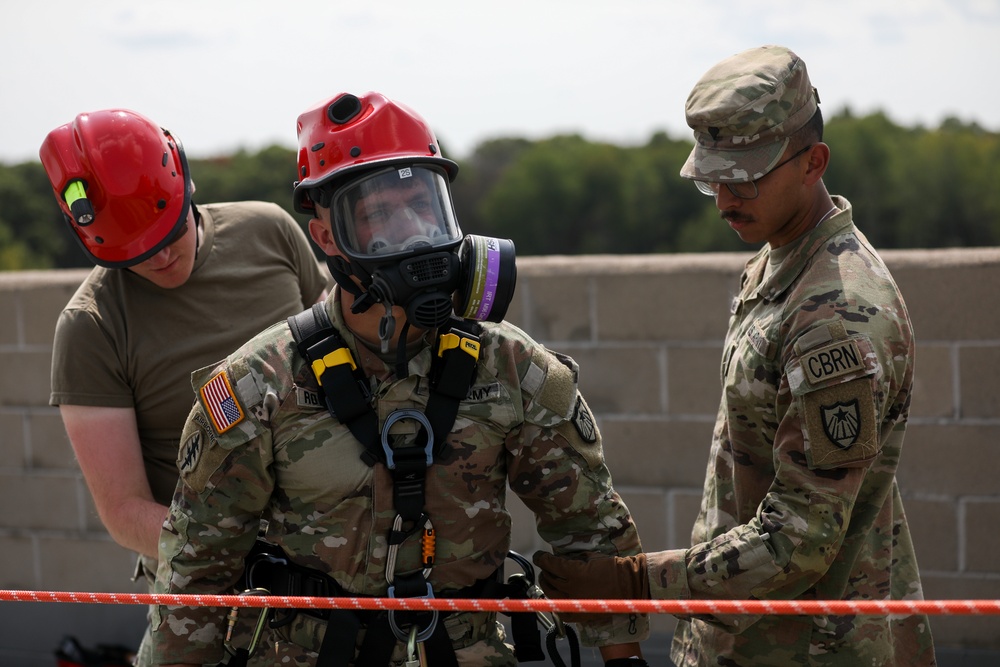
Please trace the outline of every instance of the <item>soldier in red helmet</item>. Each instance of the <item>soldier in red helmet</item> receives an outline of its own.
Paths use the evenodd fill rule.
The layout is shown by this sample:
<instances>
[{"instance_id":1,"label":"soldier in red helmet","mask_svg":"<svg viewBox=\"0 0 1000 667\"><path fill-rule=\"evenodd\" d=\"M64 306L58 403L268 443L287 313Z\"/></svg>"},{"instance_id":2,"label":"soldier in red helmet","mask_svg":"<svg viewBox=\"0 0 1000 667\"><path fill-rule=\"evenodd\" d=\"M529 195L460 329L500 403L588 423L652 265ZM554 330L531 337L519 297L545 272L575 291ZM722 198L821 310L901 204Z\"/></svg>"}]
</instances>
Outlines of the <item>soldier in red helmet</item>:
<instances>
[{"instance_id":1,"label":"soldier in red helmet","mask_svg":"<svg viewBox=\"0 0 1000 667\"><path fill-rule=\"evenodd\" d=\"M599 431L578 387L576 362L545 348L502 318L515 290L514 250L511 241L462 234L451 203L450 185L458 166L443 156L426 122L412 110L375 92L360 96L341 94L318 104L298 117L299 155L294 205L315 215L308 230L325 255L338 285L326 302L263 332L220 363L193 376L200 393L182 437L181 478L163 530L156 590L162 593L221 593L240 585L286 595L466 598L509 597L501 581L511 539L508 487L535 513L538 534L563 556L634 555L641 550L638 533L627 507L612 486ZM316 665L512 666L534 658L513 620L512 642L492 612L382 613L341 609L274 613L272 624L283 638L315 653ZM207 664L223 660L224 609L157 607L153 636L155 664ZM581 620L582 643L597 646L610 667L643 667L639 644L649 630L644 615L612 615ZM260 519L268 523L264 544L254 541Z\"/></svg>"},{"instance_id":2,"label":"soldier in red helmet","mask_svg":"<svg viewBox=\"0 0 1000 667\"><path fill-rule=\"evenodd\" d=\"M190 372L218 360L255 332L325 297L326 281L303 233L292 217L275 204L256 202L197 205L191 200L195 189L182 145L177 138L141 114L119 108L82 114L46 135L39 154L69 228L96 266L60 314L54 338L50 404L59 406L66 430L104 526L119 544L140 554L139 567L151 585L156 570L157 540L177 479L177 446L192 399Z\"/></svg>"}]
</instances>

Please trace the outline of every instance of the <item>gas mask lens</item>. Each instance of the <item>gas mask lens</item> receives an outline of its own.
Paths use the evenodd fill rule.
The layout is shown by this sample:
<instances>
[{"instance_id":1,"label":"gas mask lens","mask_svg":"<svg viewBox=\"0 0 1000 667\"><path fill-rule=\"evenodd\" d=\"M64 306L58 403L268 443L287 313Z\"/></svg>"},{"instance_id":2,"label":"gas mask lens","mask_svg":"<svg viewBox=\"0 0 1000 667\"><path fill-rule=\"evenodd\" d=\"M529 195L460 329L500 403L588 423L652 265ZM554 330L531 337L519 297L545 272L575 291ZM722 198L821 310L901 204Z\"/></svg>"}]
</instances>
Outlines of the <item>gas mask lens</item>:
<instances>
[{"instance_id":1,"label":"gas mask lens","mask_svg":"<svg viewBox=\"0 0 1000 667\"><path fill-rule=\"evenodd\" d=\"M333 205L341 249L348 255L358 257L382 257L452 244L461 239L461 233L453 212L446 177L442 171L430 165L407 165L386 168L347 184L336 193Z\"/></svg>"}]
</instances>

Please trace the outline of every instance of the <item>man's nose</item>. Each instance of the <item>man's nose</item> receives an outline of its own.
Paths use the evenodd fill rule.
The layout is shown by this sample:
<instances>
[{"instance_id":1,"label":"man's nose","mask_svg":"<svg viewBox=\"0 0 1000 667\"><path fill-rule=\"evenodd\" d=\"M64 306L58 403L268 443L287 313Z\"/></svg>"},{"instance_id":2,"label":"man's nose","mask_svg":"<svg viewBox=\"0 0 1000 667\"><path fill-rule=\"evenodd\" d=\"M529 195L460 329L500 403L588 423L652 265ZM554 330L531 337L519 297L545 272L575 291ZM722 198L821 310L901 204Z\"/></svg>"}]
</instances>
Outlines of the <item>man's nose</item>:
<instances>
[{"instance_id":1,"label":"man's nose","mask_svg":"<svg viewBox=\"0 0 1000 667\"><path fill-rule=\"evenodd\" d=\"M152 256L145 261L144 264L149 267L155 269L161 268L169 264L172 258L172 246L168 245Z\"/></svg>"},{"instance_id":2,"label":"man's nose","mask_svg":"<svg viewBox=\"0 0 1000 667\"><path fill-rule=\"evenodd\" d=\"M724 211L741 207L743 200L732 193L724 184L721 184L715 197L716 206L720 211Z\"/></svg>"},{"instance_id":3,"label":"man's nose","mask_svg":"<svg viewBox=\"0 0 1000 667\"><path fill-rule=\"evenodd\" d=\"M436 235L438 228L437 220L431 219L426 219L409 207L404 207L394 213L389 222L389 227L393 236L399 238L406 238L418 234L430 237Z\"/></svg>"}]
</instances>

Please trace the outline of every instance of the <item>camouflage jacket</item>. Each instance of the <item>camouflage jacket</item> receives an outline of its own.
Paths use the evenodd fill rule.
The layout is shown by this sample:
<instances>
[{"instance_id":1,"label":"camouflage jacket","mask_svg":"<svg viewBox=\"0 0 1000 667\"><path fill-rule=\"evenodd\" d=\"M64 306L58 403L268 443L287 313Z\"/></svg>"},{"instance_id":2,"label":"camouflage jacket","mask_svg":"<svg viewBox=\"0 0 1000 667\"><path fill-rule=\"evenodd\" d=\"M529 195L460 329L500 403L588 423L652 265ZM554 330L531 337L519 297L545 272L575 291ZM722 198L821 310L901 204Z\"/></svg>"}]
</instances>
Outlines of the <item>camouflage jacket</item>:
<instances>
[{"instance_id":1,"label":"camouflage jacket","mask_svg":"<svg viewBox=\"0 0 1000 667\"><path fill-rule=\"evenodd\" d=\"M381 462L371 467L361 460L362 444L324 408L312 370L299 355L286 322L262 332L219 365L196 372L191 379L199 397L186 423L178 458L180 480L162 533L156 591L174 593L229 592L237 581L262 518L268 521L267 539L281 547L296 564L326 572L351 595L387 596L387 538L395 517L391 474ZM641 550L638 534L625 504L613 489L595 422L577 387L577 366L570 358L550 352L511 324L483 324L477 377L447 439L452 451L427 469L425 509L436 532L436 562L427 579L435 591L461 589L490 576L502 566L510 546L511 518L504 504L508 485L535 514L538 533L560 554L631 555ZM380 426L395 409L427 406L431 347L423 341L409 359L409 377L397 381L393 369L357 341L342 323L338 289L326 304L329 314L369 379ZM210 663L221 659L225 609L157 607L152 621L156 663ZM641 640L647 632L646 618L613 616L582 627L584 643L600 645ZM409 538L399 548L395 573L412 572L421 568L420 539ZM400 419L390 432L410 438L414 422ZM511 656L488 664L515 664Z\"/></svg>"},{"instance_id":2,"label":"camouflage jacket","mask_svg":"<svg viewBox=\"0 0 1000 667\"><path fill-rule=\"evenodd\" d=\"M733 307L721 367L723 392L709 458L701 510L692 531L692 548L651 554L648 562L653 598L908 600L923 599L919 573L895 477L903 442L913 376L914 338L903 299L882 260L853 223L849 201L834 197L840 211L795 242L772 252L766 247L747 263ZM927 617L846 616L717 616L681 619L671 653L677 665L771 665L934 664L932 642Z\"/></svg>"}]
</instances>

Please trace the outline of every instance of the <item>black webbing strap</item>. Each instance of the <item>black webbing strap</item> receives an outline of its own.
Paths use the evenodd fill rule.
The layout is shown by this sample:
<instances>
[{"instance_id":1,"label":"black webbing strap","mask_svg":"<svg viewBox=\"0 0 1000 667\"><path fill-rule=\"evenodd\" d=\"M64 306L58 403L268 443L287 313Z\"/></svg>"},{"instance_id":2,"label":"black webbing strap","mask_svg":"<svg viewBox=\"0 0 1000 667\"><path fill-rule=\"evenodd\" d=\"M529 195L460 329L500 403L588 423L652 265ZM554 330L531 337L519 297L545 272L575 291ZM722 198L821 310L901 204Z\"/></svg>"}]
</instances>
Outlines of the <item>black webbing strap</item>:
<instances>
[{"instance_id":1,"label":"black webbing strap","mask_svg":"<svg viewBox=\"0 0 1000 667\"><path fill-rule=\"evenodd\" d=\"M354 360L346 343L334 327L322 303L316 303L309 309L288 318L288 323L300 353L311 367L320 385L320 391L326 406L333 417L346 426L364 447L362 458L370 466L381 458L381 451L377 416L371 405L366 376Z\"/></svg>"},{"instance_id":2,"label":"black webbing strap","mask_svg":"<svg viewBox=\"0 0 1000 667\"><path fill-rule=\"evenodd\" d=\"M431 365L428 402L424 413L410 416L423 420L424 446L404 444L394 448L388 444L388 432L381 433L363 370L357 365L346 343L334 327L322 303L287 319L298 349L316 376L326 407L334 418L347 427L364 448L362 459L370 466L381 461L388 466L393 478L394 508L403 525L389 534L390 546L397 545L424 526L426 469L437 459L450 453L446 440L453 427L461 401L467 397L475 379L480 349L479 324L452 318L449 331L439 336ZM424 645L436 666L457 667L454 649L442 624L435 619L432 633ZM399 598L433 595L422 571L404 576L393 576L389 594ZM330 659L322 649L320 665L338 666L348 650L342 647L349 630L331 630L333 615L328 626ZM378 659L368 655L360 664L383 664L381 653L395 644L391 637L381 638L380 623L369 626L364 644L372 634L370 651L380 653ZM425 432L428 426L433 436Z\"/></svg>"},{"instance_id":3,"label":"black webbing strap","mask_svg":"<svg viewBox=\"0 0 1000 667\"><path fill-rule=\"evenodd\" d=\"M272 611L271 628L289 624L299 612L327 621L324 637L320 647L316 667L345 667L352 663L358 665L388 665L397 640L389 625L388 611L382 610L344 609L309 609ZM243 585L249 588L265 588L273 595L299 597L344 597L351 596L333 578L321 571L299 565L291 561L278 546L258 540L246 558ZM438 622L432 634L425 642L429 662L437 667L458 667L454 649L443 622ZM500 569L492 577L478 581L467 588L441 592L443 598L484 598L505 597L512 593L510 586L499 583ZM366 631L356 658L354 654L359 632L363 627ZM520 633L514 631L518 657L522 655ZM413 615L419 625L421 612L400 612L399 615ZM229 665L245 664L236 662L241 656L231 656ZM452 612L441 612L442 619Z\"/></svg>"},{"instance_id":4,"label":"black webbing strap","mask_svg":"<svg viewBox=\"0 0 1000 667\"><path fill-rule=\"evenodd\" d=\"M371 405L367 379L352 357L346 343L334 327L323 304L319 303L287 320L299 352L309 363L317 377L326 407L337 420L347 426L366 450L362 457L369 466L383 459L377 415ZM434 433L434 458L447 454L446 438L452 429L461 401L466 398L474 382L480 344L478 323L452 318L449 332L439 337L432 364L429 399L425 413Z\"/></svg>"},{"instance_id":5,"label":"black webbing strap","mask_svg":"<svg viewBox=\"0 0 1000 667\"><path fill-rule=\"evenodd\" d=\"M439 337L432 363L430 382L430 393L426 413L435 435L434 450L435 458L446 453L446 438L454 424L461 401L466 399L474 382L480 350L479 325L474 322L452 318L450 330Z\"/></svg>"}]
</instances>

